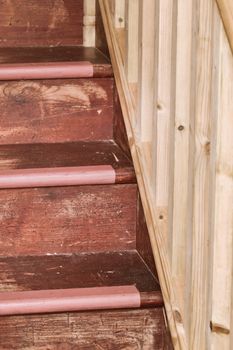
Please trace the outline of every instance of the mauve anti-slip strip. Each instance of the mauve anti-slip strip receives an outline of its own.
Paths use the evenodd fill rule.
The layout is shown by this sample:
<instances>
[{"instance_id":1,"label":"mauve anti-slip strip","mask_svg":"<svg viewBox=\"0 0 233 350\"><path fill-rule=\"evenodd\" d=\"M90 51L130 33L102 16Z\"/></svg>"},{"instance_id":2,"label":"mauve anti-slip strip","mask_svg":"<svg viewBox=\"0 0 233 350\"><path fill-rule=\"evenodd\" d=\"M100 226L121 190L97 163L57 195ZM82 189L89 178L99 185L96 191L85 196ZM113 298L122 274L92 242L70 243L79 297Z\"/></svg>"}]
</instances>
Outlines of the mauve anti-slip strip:
<instances>
[{"instance_id":1,"label":"mauve anti-slip strip","mask_svg":"<svg viewBox=\"0 0 233 350\"><path fill-rule=\"evenodd\" d=\"M31 79L46 79L79 78L84 78L93 77L94 71L93 65L87 61L82 61L78 62L54 62L38 63L0 64L0 80L8 80Z\"/></svg>"},{"instance_id":2,"label":"mauve anti-slip strip","mask_svg":"<svg viewBox=\"0 0 233 350\"><path fill-rule=\"evenodd\" d=\"M93 310L113 309L130 308L138 308L141 306L140 293L134 285L129 286L99 287L89 288L67 289L47 290L12 292L0 292L0 315L7 315L28 314L39 313L62 312L76 311Z\"/></svg>"},{"instance_id":3,"label":"mauve anti-slip strip","mask_svg":"<svg viewBox=\"0 0 233 350\"><path fill-rule=\"evenodd\" d=\"M7 188L20 188L39 187L62 186L88 185L105 184L114 184L116 180L116 175L115 171L111 165L98 165L94 166L89 166L67 167L45 168L22 169L6 170L0 170L0 189Z\"/></svg>"}]
</instances>

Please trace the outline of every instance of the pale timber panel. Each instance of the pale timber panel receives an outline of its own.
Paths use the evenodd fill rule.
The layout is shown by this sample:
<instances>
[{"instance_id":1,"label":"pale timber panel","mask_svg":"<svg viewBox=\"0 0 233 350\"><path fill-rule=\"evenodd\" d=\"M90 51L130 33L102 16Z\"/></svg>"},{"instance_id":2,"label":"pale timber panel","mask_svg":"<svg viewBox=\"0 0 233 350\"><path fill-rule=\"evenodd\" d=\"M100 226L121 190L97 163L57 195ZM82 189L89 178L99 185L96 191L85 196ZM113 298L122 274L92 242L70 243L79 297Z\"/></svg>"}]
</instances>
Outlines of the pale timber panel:
<instances>
[{"instance_id":1,"label":"pale timber panel","mask_svg":"<svg viewBox=\"0 0 233 350\"><path fill-rule=\"evenodd\" d=\"M195 88L194 92L195 98L195 128L194 141L195 149L194 160L193 221L192 244L192 262L191 276L192 280L191 291L191 311L190 345L191 349L208 349L208 339L209 325L208 312L209 262L210 253L209 248L210 231L209 226L210 200L209 202L210 188L210 151L211 111L212 75L212 57L213 53L212 44L213 4L213 0L197 0L195 3L195 12L197 16L195 19L196 47L194 59L195 59Z\"/></svg>"},{"instance_id":2,"label":"pale timber panel","mask_svg":"<svg viewBox=\"0 0 233 350\"><path fill-rule=\"evenodd\" d=\"M137 123L137 136L141 142L151 142L153 137L156 137L153 133L154 129L153 126L153 118L155 107L155 96L154 85L157 78L155 74L156 69L155 65L156 45L156 20L157 12L156 14L157 1L144 0L139 2L139 15L140 13L139 22L139 68L138 79L139 77L138 96L139 100L137 114L138 118Z\"/></svg>"},{"instance_id":3,"label":"pale timber panel","mask_svg":"<svg viewBox=\"0 0 233 350\"><path fill-rule=\"evenodd\" d=\"M213 276L212 299L212 313L211 317L212 335L212 349L228 350L232 349L233 343L230 334L230 329L232 333L232 286L233 282L232 278L233 256L233 183L232 179L233 169L233 74L233 60L231 51L223 27L221 27L219 44L218 89L217 123L216 142L216 159L215 168L216 176L213 197L215 207L215 211L213 235Z\"/></svg>"},{"instance_id":4,"label":"pale timber panel","mask_svg":"<svg viewBox=\"0 0 233 350\"><path fill-rule=\"evenodd\" d=\"M153 89L157 92L157 101L155 101L154 109L157 111L154 114L154 119L156 119L156 129L153 128L152 145L152 190L155 194L155 203L157 219L167 245L169 245L168 234L168 219L169 203L170 199L169 192L170 179L172 179L172 175L173 169L171 168L172 162L173 137L174 111L174 103L175 88L174 84L175 80L174 64L175 56L175 45L173 45L176 31L175 15L176 9L176 5L174 0L164 0L159 3L158 10L158 58L157 79L154 83L158 85Z\"/></svg>"},{"instance_id":5,"label":"pale timber panel","mask_svg":"<svg viewBox=\"0 0 233 350\"><path fill-rule=\"evenodd\" d=\"M176 86L175 109L174 138L174 176L173 205L171 261L172 271L172 276L178 290L178 295L187 332L187 337L190 323L190 297L191 283L190 276L191 240L190 220L191 216L190 209L192 208L190 190L192 183L192 173L191 150L192 145L191 134L191 129L193 128L192 113L192 98L193 94L191 86L191 81L193 33L192 19L193 15L193 0L180 0L177 4L177 36L176 59Z\"/></svg>"},{"instance_id":6,"label":"pale timber panel","mask_svg":"<svg viewBox=\"0 0 233 350\"><path fill-rule=\"evenodd\" d=\"M139 15L139 0L126 0L126 29L127 33L126 40L126 48L127 46L126 55L126 60L125 64L127 77L129 83L138 83L138 49L139 51L138 44L138 37Z\"/></svg>"},{"instance_id":7,"label":"pale timber panel","mask_svg":"<svg viewBox=\"0 0 233 350\"><path fill-rule=\"evenodd\" d=\"M94 47L95 45L95 10L96 12L95 5L95 0L84 0L84 9L83 28L83 46L86 47Z\"/></svg>"},{"instance_id":8,"label":"pale timber panel","mask_svg":"<svg viewBox=\"0 0 233 350\"><path fill-rule=\"evenodd\" d=\"M233 54L233 4L232 0L216 0L216 1L218 5L223 22L228 38L231 48Z\"/></svg>"}]
</instances>

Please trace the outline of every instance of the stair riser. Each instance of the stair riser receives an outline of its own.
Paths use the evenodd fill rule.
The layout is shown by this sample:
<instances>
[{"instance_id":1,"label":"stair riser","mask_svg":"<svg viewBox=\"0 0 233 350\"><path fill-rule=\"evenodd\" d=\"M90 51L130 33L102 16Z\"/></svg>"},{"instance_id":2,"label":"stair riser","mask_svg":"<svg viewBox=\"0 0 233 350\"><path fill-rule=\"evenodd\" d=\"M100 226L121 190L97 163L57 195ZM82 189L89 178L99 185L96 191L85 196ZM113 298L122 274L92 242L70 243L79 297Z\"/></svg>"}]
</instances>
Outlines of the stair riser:
<instances>
[{"instance_id":1,"label":"stair riser","mask_svg":"<svg viewBox=\"0 0 233 350\"><path fill-rule=\"evenodd\" d=\"M33 46L82 45L83 41L83 0L53 0L49 1L33 0L15 0L7 1L1 1L0 14L1 21L0 26L1 37L0 42L0 47L21 46Z\"/></svg>"},{"instance_id":2,"label":"stair riser","mask_svg":"<svg viewBox=\"0 0 233 350\"><path fill-rule=\"evenodd\" d=\"M87 252L131 249L135 249L136 231L136 209L137 185L110 185L100 186L86 186L72 187L1 190L0 203L1 232L0 237L0 254L5 256L37 254L38 255L60 253Z\"/></svg>"},{"instance_id":3,"label":"stair riser","mask_svg":"<svg viewBox=\"0 0 233 350\"><path fill-rule=\"evenodd\" d=\"M81 79L49 80L0 82L0 144L56 142L100 140L111 139L113 134L113 78L104 78L100 79Z\"/></svg>"},{"instance_id":4,"label":"stair riser","mask_svg":"<svg viewBox=\"0 0 233 350\"><path fill-rule=\"evenodd\" d=\"M53 350L100 350L98 349L111 350L127 349L134 350L145 349L164 350L169 349L168 344L167 330L165 324L163 311L162 307L151 310L145 309L138 310L99 312L90 312L48 315L37 315L14 317L4 317L0 319L0 343L3 350L42 350L46 349Z\"/></svg>"}]
</instances>

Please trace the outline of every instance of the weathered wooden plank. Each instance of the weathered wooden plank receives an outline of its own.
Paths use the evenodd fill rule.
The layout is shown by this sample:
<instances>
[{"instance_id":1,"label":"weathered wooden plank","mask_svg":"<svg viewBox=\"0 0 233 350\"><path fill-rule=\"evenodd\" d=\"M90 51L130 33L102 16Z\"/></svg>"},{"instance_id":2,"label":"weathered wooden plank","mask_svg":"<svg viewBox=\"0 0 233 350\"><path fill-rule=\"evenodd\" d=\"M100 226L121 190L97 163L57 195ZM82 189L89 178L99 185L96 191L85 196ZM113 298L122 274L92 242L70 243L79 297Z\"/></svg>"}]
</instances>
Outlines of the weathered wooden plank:
<instances>
[{"instance_id":1,"label":"weathered wooden plank","mask_svg":"<svg viewBox=\"0 0 233 350\"><path fill-rule=\"evenodd\" d=\"M1 111L0 122L0 144L25 143L58 142L83 140L97 140L108 139L112 137L112 129L113 87L113 79L96 79L88 80L84 79L50 80L0 82L0 107Z\"/></svg>"},{"instance_id":2,"label":"weathered wooden plank","mask_svg":"<svg viewBox=\"0 0 233 350\"><path fill-rule=\"evenodd\" d=\"M62 253L71 253L85 251L100 251L130 249L135 248L136 203L137 189L136 185L113 185L102 186L89 186L49 188L22 189L12 190L2 190L0 200L0 216L1 220L0 241L0 255L16 255Z\"/></svg>"},{"instance_id":3,"label":"weathered wooden plank","mask_svg":"<svg viewBox=\"0 0 233 350\"><path fill-rule=\"evenodd\" d=\"M83 41L83 0L58 0L44 1L24 0L20 1L14 0L1 0L0 15L0 47L21 46L40 46L77 45L81 45Z\"/></svg>"},{"instance_id":4,"label":"weathered wooden plank","mask_svg":"<svg viewBox=\"0 0 233 350\"><path fill-rule=\"evenodd\" d=\"M140 256L134 249L130 251L87 253L82 252L78 254L54 255L32 256L22 256L0 257L0 292L13 291L76 288L129 285L136 285L140 292L144 292L161 291L158 283Z\"/></svg>"},{"instance_id":5,"label":"weathered wooden plank","mask_svg":"<svg viewBox=\"0 0 233 350\"><path fill-rule=\"evenodd\" d=\"M148 349L162 350L167 349L167 332L163 316L163 311L161 307L159 309L124 311L98 312L89 312L77 313L34 316L6 317L0 319L0 343L3 350L40 350L44 349L55 350L85 350L90 349L97 350L101 349L110 350L128 349L133 350Z\"/></svg>"}]
</instances>

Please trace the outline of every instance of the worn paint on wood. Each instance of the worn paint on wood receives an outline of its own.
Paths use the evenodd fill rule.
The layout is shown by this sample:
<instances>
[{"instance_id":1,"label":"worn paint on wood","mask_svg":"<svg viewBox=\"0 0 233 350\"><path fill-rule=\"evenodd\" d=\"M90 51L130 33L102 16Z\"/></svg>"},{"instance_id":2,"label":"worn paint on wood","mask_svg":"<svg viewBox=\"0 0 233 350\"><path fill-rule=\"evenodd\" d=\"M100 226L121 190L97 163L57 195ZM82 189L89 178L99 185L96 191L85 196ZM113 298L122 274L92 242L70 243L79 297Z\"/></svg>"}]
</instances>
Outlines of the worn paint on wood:
<instances>
[{"instance_id":1,"label":"worn paint on wood","mask_svg":"<svg viewBox=\"0 0 233 350\"><path fill-rule=\"evenodd\" d=\"M24 256L0 257L0 291L19 291L49 289L84 288L99 287L104 286L135 285L140 292L145 292L160 291L159 285L140 256L134 249L130 251L87 253L60 255L28 256Z\"/></svg>"},{"instance_id":2,"label":"worn paint on wood","mask_svg":"<svg viewBox=\"0 0 233 350\"><path fill-rule=\"evenodd\" d=\"M77 80L73 79L59 80L22 81L4 82L0 83L0 108L1 112L0 121L0 144L23 143L59 142L83 140L95 140L108 139L112 137L113 79L81 79Z\"/></svg>"},{"instance_id":3,"label":"worn paint on wood","mask_svg":"<svg viewBox=\"0 0 233 350\"><path fill-rule=\"evenodd\" d=\"M77 45L81 45L83 41L83 31L82 27L83 23L83 1L79 0L45 0L41 1L29 0L2 0L0 8L0 46L4 47L17 46L40 46Z\"/></svg>"},{"instance_id":4,"label":"worn paint on wood","mask_svg":"<svg viewBox=\"0 0 233 350\"><path fill-rule=\"evenodd\" d=\"M130 249L135 247L136 198L137 194L137 185L99 185L97 186L89 186L46 188L1 190L0 205L0 217L1 221L0 238L0 255L14 255L68 253L86 251L100 251Z\"/></svg>"},{"instance_id":5,"label":"worn paint on wood","mask_svg":"<svg viewBox=\"0 0 233 350\"><path fill-rule=\"evenodd\" d=\"M168 349L167 344L167 332L164 321L162 308L154 309L122 311L100 312L90 312L63 314L33 316L5 317L0 319L0 340L1 348L5 350L88 350L117 350L122 349L138 350L145 349L163 350Z\"/></svg>"}]
</instances>

